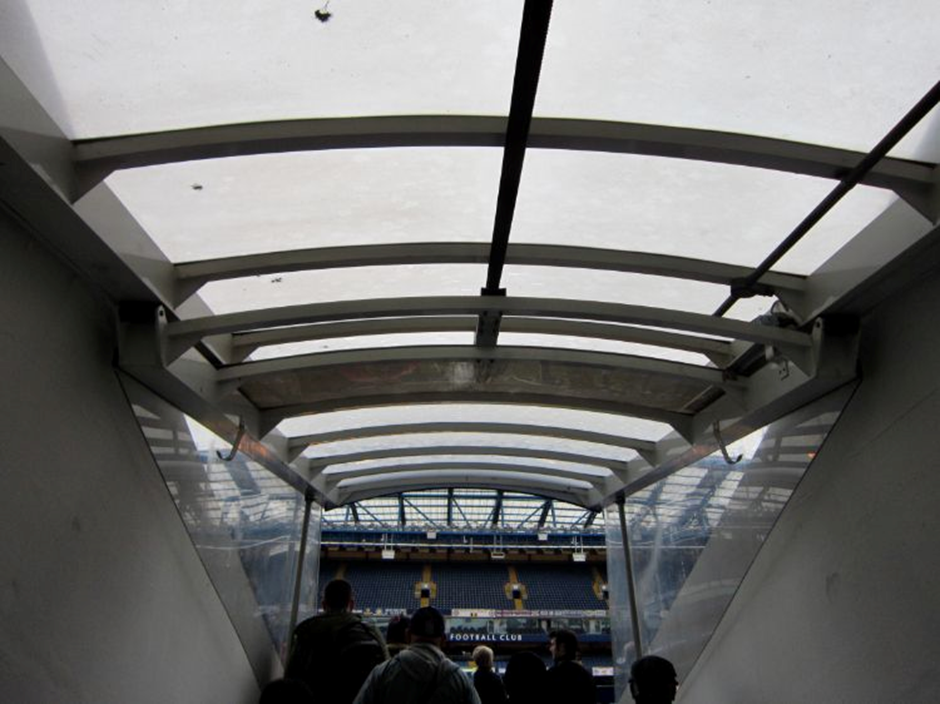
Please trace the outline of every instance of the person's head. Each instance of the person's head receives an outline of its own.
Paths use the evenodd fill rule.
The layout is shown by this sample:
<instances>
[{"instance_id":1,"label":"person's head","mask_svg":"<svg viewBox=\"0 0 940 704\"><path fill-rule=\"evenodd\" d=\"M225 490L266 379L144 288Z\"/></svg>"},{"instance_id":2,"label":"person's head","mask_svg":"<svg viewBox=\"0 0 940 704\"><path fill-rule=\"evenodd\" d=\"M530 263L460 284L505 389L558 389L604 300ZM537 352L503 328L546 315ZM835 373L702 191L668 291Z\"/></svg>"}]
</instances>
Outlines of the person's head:
<instances>
[{"instance_id":1,"label":"person's head","mask_svg":"<svg viewBox=\"0 0 940 704\"><path fill-rule=\"evenodd\" d=\"M411 619L407 616L402 615L393 617L388 623L386 630L386 643L390 645L395 644L406 644L408 636L407 632L410 625Z\"/></svg>"},{"instance_id":2,"label":"person's head","mask_svg":"<svg viewBox=\"0 0 940 704\"><path fill-rule=\"evenodd\" d=\"M649 655L636 660L631 667L629 685L632 696L636 702L644 704L664 704L674 701L678 689L677 673L671 662L659 656Z\"/></svg>"},{"instance_id":3,"label":"person's head","mask_svg":"<svg viewBox=\"0 0 940 704\"><path fill-rule=\"evenodd\" d=\"M552 656L555 661L575 660L579 651L577 635L572 631L567 629L558 629L550 632L549 637L549 649Z\"/></svg>"},{"instance_id":4,"label":"person's head","mask_svg":"<svg viewBox=\"0 0 940 704\"><path fill-rule=\"evenodd\" d=\"M446 641L445 630L445 622L441 613L433 607L423 607L416 610L412 615L408 630L408 643L429 643L441 648Z\"/></svg>"},{"instance_id":5,"label":"person's head","mask_svg":"<svg viewBox=\"0 0 940 704\"><path fill-rule=\"evenodd\" d=\"M263 689L258 704L313 704L314 700L312 692L304 682L296 679L278 679L267 684Z\"/></svg>"},{"instance_id":6,"label":"person's head","mask_svg":"<svg viewBox=\"0 0 940 704\"><path fill-rule=\"evenodd\" d=\"M489 670L493 668L494 660L494 654L492 649L484 645L480 645L475 648L472 653L472 659L480 670Z\"/></svg>"},{"instance_id":7,"label":"person's head","mask_svg":"<svg viewBox=\"0 0 940 704\"><path fill-rule=\"evenodd\" d=\"M546 675L546 666L541 657L530 651L523 651L512 655L508 662L504 676L504 686L512 702L537 702L541 704L544 699L544 682Z\"/></svg>"},{"instance_id":8,"label":"person's head","mask_svg":"<svg viewBox=\"0 0 940 704\"><path fill-rule=\"evenodd\" d=\"M342 579L334 579L327 584L324 590L323 597L322 606L325 612L336 612L351 611L354 607L355 602L351 585L346 581Z\"/></svg>"}]
</instances>

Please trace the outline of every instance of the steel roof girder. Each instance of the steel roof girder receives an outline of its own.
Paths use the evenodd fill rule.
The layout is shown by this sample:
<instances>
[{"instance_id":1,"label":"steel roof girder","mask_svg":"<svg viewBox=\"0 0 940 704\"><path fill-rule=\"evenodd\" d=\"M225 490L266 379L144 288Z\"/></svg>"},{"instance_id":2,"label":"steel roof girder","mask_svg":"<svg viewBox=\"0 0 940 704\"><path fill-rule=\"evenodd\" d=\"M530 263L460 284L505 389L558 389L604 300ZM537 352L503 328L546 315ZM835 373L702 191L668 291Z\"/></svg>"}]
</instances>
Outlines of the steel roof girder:
<instances>
[{"instance_id":1,"label":"steel roof girder","mask_svg":"<svg viewBox=\"0 0 940 704\"><path fill-rule=\"evenodd\" d=\"M236 382L240 385L248 380L299 371L392 361L410 362L415 361L465 361L480 362L533 361L581 366L620 369L658 376L664 376L701 382L722 388L747 386L744 380L729 378L719 369L666 360L603 352L591 352L561 348L504 346L488 349L467 345L425 346L357 349L349 351L325 352L230 365L219 370L218 377L219 382Z\"/></svg>"},{"instance_id":2,"label":"steel roof girder","mask_svg":"<svg viewBox=\"0 0 940 704\"><path fill-rule=\"evenodd\" d=\"M344 246L270 252L175 264L176 300L181 302L196 292L203 285L211 281L268 274L328 269L417 264L478 264L487 262L488 244L473 242L422 242ZM721 285L730 285L736 280L746 277L752 271L749 267L663 254L626 250L528 243L508 244L506 265L557 267L612 271L686 279ZM805 277L768 271L758 283L782 298L797 294L804 289Z\"/></svg>"},{"instance_id":3,"label":"steel roof girder","mask_svg":"<svg viewBox=\"0 0 940 704\"><path fill-rule=\"evenodd\" d=\"M503 147L507 117L454 115L410 115L296 120L235 124L75 141L74 160L82 192L94 187L115 170L194 160L288 152L379 147L438 146ZM749 135L661 125L563 118L532 118L528 139L529 149L557 149L645 155L724 163L837 179L864 156L860 152ZM893 158L883 160L863 182L869 185L901 191L912 190L929 178L929 164Z\"/></svg>"},{"instance_id":4,"label":"steel roof girder","mask_svg":"<svg viewBox=\"0 0 940 704\"><path fill-rule=\"evenodd\" d=\"M582 399L559 393L509 393L452 391L407 393L347 397L337 397L309 403L301 403L263 409L259 412L260 432L264 434L277 426L284 418L350 409L443 403L501 404L545 406L602 412L648 419L668 424L685 437L690 437L692 416L688 414L626 402L591 399Z\"/></svg>"},{"instance_id":5,"label":"steel roof girder","mask_svg":"<svg viewBox=\"0 0 940 704\"><path fill-rule=\"evenodd\" d=\"M481 486L481 479L465 474L450 476L438 473L430 476L416 476L407 478L393 477L370 483L348 487L335 487L328 497L331 506L340 506L350 502L355 502L388 494L391 491L396 491L428 487L473 488ZM554 482L550 483L539 482L535 477L529 477L524 480L506 476L485 479L483 483L489 488L537 495L588 508L600 508L604 496L598 488L585 489L578 487L567 487Z\"/></svg>"},{"instance_id":6,"label":"steel roof girder","mask_svg":"<svg viewBox=\"0 0 940 704\"><path fill-rule=\"evenodd\" d=\"M488 476L494 473L517 473L542 476L565 480L583 481L594 486L603 486L605 477L601 475L593 475L580 471L556 467L502 462L474 462L439 461L435 462L395 462L334 472L323 472L320 476L330 490L345 481L413 472L461 472L469 475L481 472Z\"/></svg>"},{"instance_id":7,"label":"steel roof girder","mask_svg":"<svg viewBox=\"0 0 940 704\"><path fill-rule=\"evenodd\" d=\"M336 469L341 465L373 460L441 455L464 455L520 457L588 465L593 467L613 470L627 463L608 458L572 452L565 452L534 448L485 445L444 445L424 447L390 447L347 454L309 459L310 468Z\"/></svg>"},{"instance_id":8,"label":"steel roof girder","mask_svg":"<svg viewBox=\"0 0 940 704\"><path fill-rule=\"evenodd\" d=\"M531 424L522 424L460 421L462 422L436 422L397 424L380 426L350 428L332 432L291 437L288 441L289 453L296 457L308 447L324 443L337 442L374 437L416 434L452 433L507 434L574 440L635 450L641 454L655 452L655 441L615 436L572 428Z\"/></svg>"},{"instance_id":9,"label":"steel roof girder","mask_svg":"<svg viewBox=\"0 0 940 704\"><path fill-rule=\"evenodd\" d=\"M690 312L625 304L525 297L480 296L476 297L442 296L438 297L412 297L305 304L219 315L172 322L167 327L168 340L167 349L168 358L173 359L203 338L212 335L309 323L370 318L392 318L462 314L477 315L488 310L499 310L502 315L559 318L645 325L772 344L786 344L809 347L809 336L801 332Z\"/></svg>"},{"instance_id":10,"label":"steel roof girder","mask_svg":"<svg viewBox=\"0 0 940 704\"><path fill-rule=\"evenodd\" d=\"M311 324L251 332L236 333L231 336L229 357L232 363L243 362L257 347L295 342L345 337L355 337L386 334L452 332L474 333L479 318L468 316L429 316L421 318L383 318ZM636 343L688 351L704 355L716 366L723 368L733 359L732 344L722 340L627 325L544 318L530 318L515 316L508 316L500 320L500 332L610 340Z\"/></svg>"}]
</instances>

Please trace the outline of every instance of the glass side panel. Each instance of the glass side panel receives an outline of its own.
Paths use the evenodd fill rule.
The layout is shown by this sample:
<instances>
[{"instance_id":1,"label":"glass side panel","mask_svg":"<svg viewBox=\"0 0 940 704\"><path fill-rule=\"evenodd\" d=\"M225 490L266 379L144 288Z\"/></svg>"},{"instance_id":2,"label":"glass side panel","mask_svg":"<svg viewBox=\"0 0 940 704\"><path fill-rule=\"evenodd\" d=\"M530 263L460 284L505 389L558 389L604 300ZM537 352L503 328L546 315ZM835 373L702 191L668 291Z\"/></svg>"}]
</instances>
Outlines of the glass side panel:
<instances>
[{"instance_id":1,"label":"glass side panel","mask_svg":"<svg viewBox=\"0 0 940 704\"><path fill-rule=\"evenodd\" d=\"M393 8L381 0L333 1L328 21L318 21L314 12L330 3L231 3L224 0L205 0L201 2L131 3L114 0L35 0L4 4L0 17L0 41L4 56L71 138L83 138L230 123L333 116L392 114L496 114L508 111L522 8L520 0L464 0L444 4L433 0L411 0Z\"/></svg>"},{"instance_id":2,"label":"glass side panel","mask_svg":"<svg viewBox=\"0 0 940 704\"><path fill-rule=\"evenodd\" d=\"M595 3L559 2L554 5L536 106L538 116L585 118L683 126L762 135L868 151L935 82L940 71L935 49L935 29L940 23L940 5L932 0L905 0L893 3L819 2L800 0L784 3L647 2L643 3L603 0ZM923 139L928 133L922 128L896 151L901 156L938 161L940 143Z\"/></svg>"},{"instance_id":3,"label":"glass side panel","mask_svg":"<svg viewBox=\"0 0 940 704\"><path fill-rule=\"evenodd\" d=\"M502 153L496 148L390 148L275 154L184 162L126 170L112 174L106 182L173 263L273 251L347 245L441 241L490 241Z\"/></svg>"},{"instance_id":4,"label":"glass side panel","mask_svg":"<svg viewBox=\"0 0 940 704\"><path fill-rule=\"evenodd\" d=\"M217 450L227 454L231 446L130 379L121 378L138 421L177 508L213 584L250 658L260 648L274 649L284 663L289 643L288 630L304 511L304 496L240 452L228 463L215 454ZM320 507L312 504L299 613L299 620L316 612L319 551ZM270 671L263 671L258 678L270 679Z\"/></svg>"},{"instance_id":5,"label":"glass side panel","mask_svg":"<svg viewBox=\"0 0 940 704\"><path fill-rule=\"evenodd\" d=\"M732 165L643 156L533 149L527 152L513 225L512 242L567 244L665 254L752 267L760 263L835 186L832 180ZM806 236L807 246L794 250L774 269L807 275L896 199L892 192L860 186Z\"/></svg>"},{"instance_id":6,"label":"glass side panel","mask_svg":"<svg viewBox=\"0 0 940 704\"><path fill-rule=\"evenodd\" d=\"M680 681L688 674L717 625L765 539L846 404L852 389L843 388L729 446L730 455L743 455L739 463L730 465L717 452L627 498L626 510L643 653L665 656L675 664ZM618 697L625 690L629 667L637 655L630 620L623 546L617 505L606 508L611 622Z\"/></svg>"}]
</instances>

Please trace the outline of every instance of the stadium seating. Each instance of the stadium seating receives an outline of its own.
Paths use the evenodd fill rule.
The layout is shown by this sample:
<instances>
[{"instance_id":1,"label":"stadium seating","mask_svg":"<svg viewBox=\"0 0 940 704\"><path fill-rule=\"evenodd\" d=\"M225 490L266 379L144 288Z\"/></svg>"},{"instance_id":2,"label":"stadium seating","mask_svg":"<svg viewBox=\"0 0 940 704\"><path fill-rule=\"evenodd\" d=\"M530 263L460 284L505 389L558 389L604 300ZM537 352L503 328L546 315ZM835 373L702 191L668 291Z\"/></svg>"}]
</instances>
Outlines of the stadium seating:
<instances>
[{"instance_id":1,"label":"stadium seating","mask_svg":"<svg viewBox=\"0 0 940 704\"><path fill-rule=\"evenodd\" d=\"M539 564L525 563L516 566L519 579L527 588L527 597L523 608L534 610L566 610L570 609L593 610L606 608L606 603L597 598L593 590L593 578L591 568L583 564Z\"/></svg>"},{"instance_id":2,"label":"stadium seating","mask_svg":"<svg viewBox=\"0 0 940 704\"><path fill-rule=\"evenodd\" d=\"M321 587L340 573L340 565L346 565L342 576L353 585L358 609L373 611L412 611L420 606L420 601L415 595L415 586L422 578L422 565L418 563L388 561L378 562L353 561L341 563L326 560L321 564L320 577Z\"/></svg>"},{"instance_id":3,"label":"stadium seating","mask_svg":"<svg viewBox=\"0 0 940 704\"><path fill-rule=\"evenodd\" d=\"M509 579L507 568L504 564L478 563L467 564L440 563L432 567L432 579L437 585L437 598L432 601L432 605L442 610L461 608L512 609L513 603L505 594L505 586Z\"/></svg>"}]
</instances>

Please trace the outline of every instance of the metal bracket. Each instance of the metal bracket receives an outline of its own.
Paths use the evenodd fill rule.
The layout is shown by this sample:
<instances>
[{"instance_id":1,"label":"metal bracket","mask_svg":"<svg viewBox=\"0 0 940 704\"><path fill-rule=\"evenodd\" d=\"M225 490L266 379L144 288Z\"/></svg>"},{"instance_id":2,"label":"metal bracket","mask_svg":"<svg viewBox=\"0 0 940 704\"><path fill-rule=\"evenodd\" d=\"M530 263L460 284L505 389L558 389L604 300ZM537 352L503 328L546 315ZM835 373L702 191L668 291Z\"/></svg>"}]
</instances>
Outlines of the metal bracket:
<instances>
[{"instance_id":1,"label":"metal bracket","mask_svg":"<svg viewBox=\"0 0 940 704\"><path fill-rule=\"evenodd\" d=\"M723 457L727 464L732 465L736 464L743 459L743 454L739 454L735 459L731 457L728 451L725 443L721 435L720 426L720 422L716 420L713 424L713 430L714 436L718 444Z\"/></svg>"},{"instance_id":2,"label":"metal bracket","mask_svg":"<svg viewBox=\"0 0 940 704\"><path fill-rule=\"evenodd\" d=\"M236 436L230 451L227 455L223 455L221 451L216 451L218 458L223 461L228 462L232 460L237 454L242 440L246 431L245 423L243 418L239 418L239 423Z\"/></svg>"}]
</instances>

